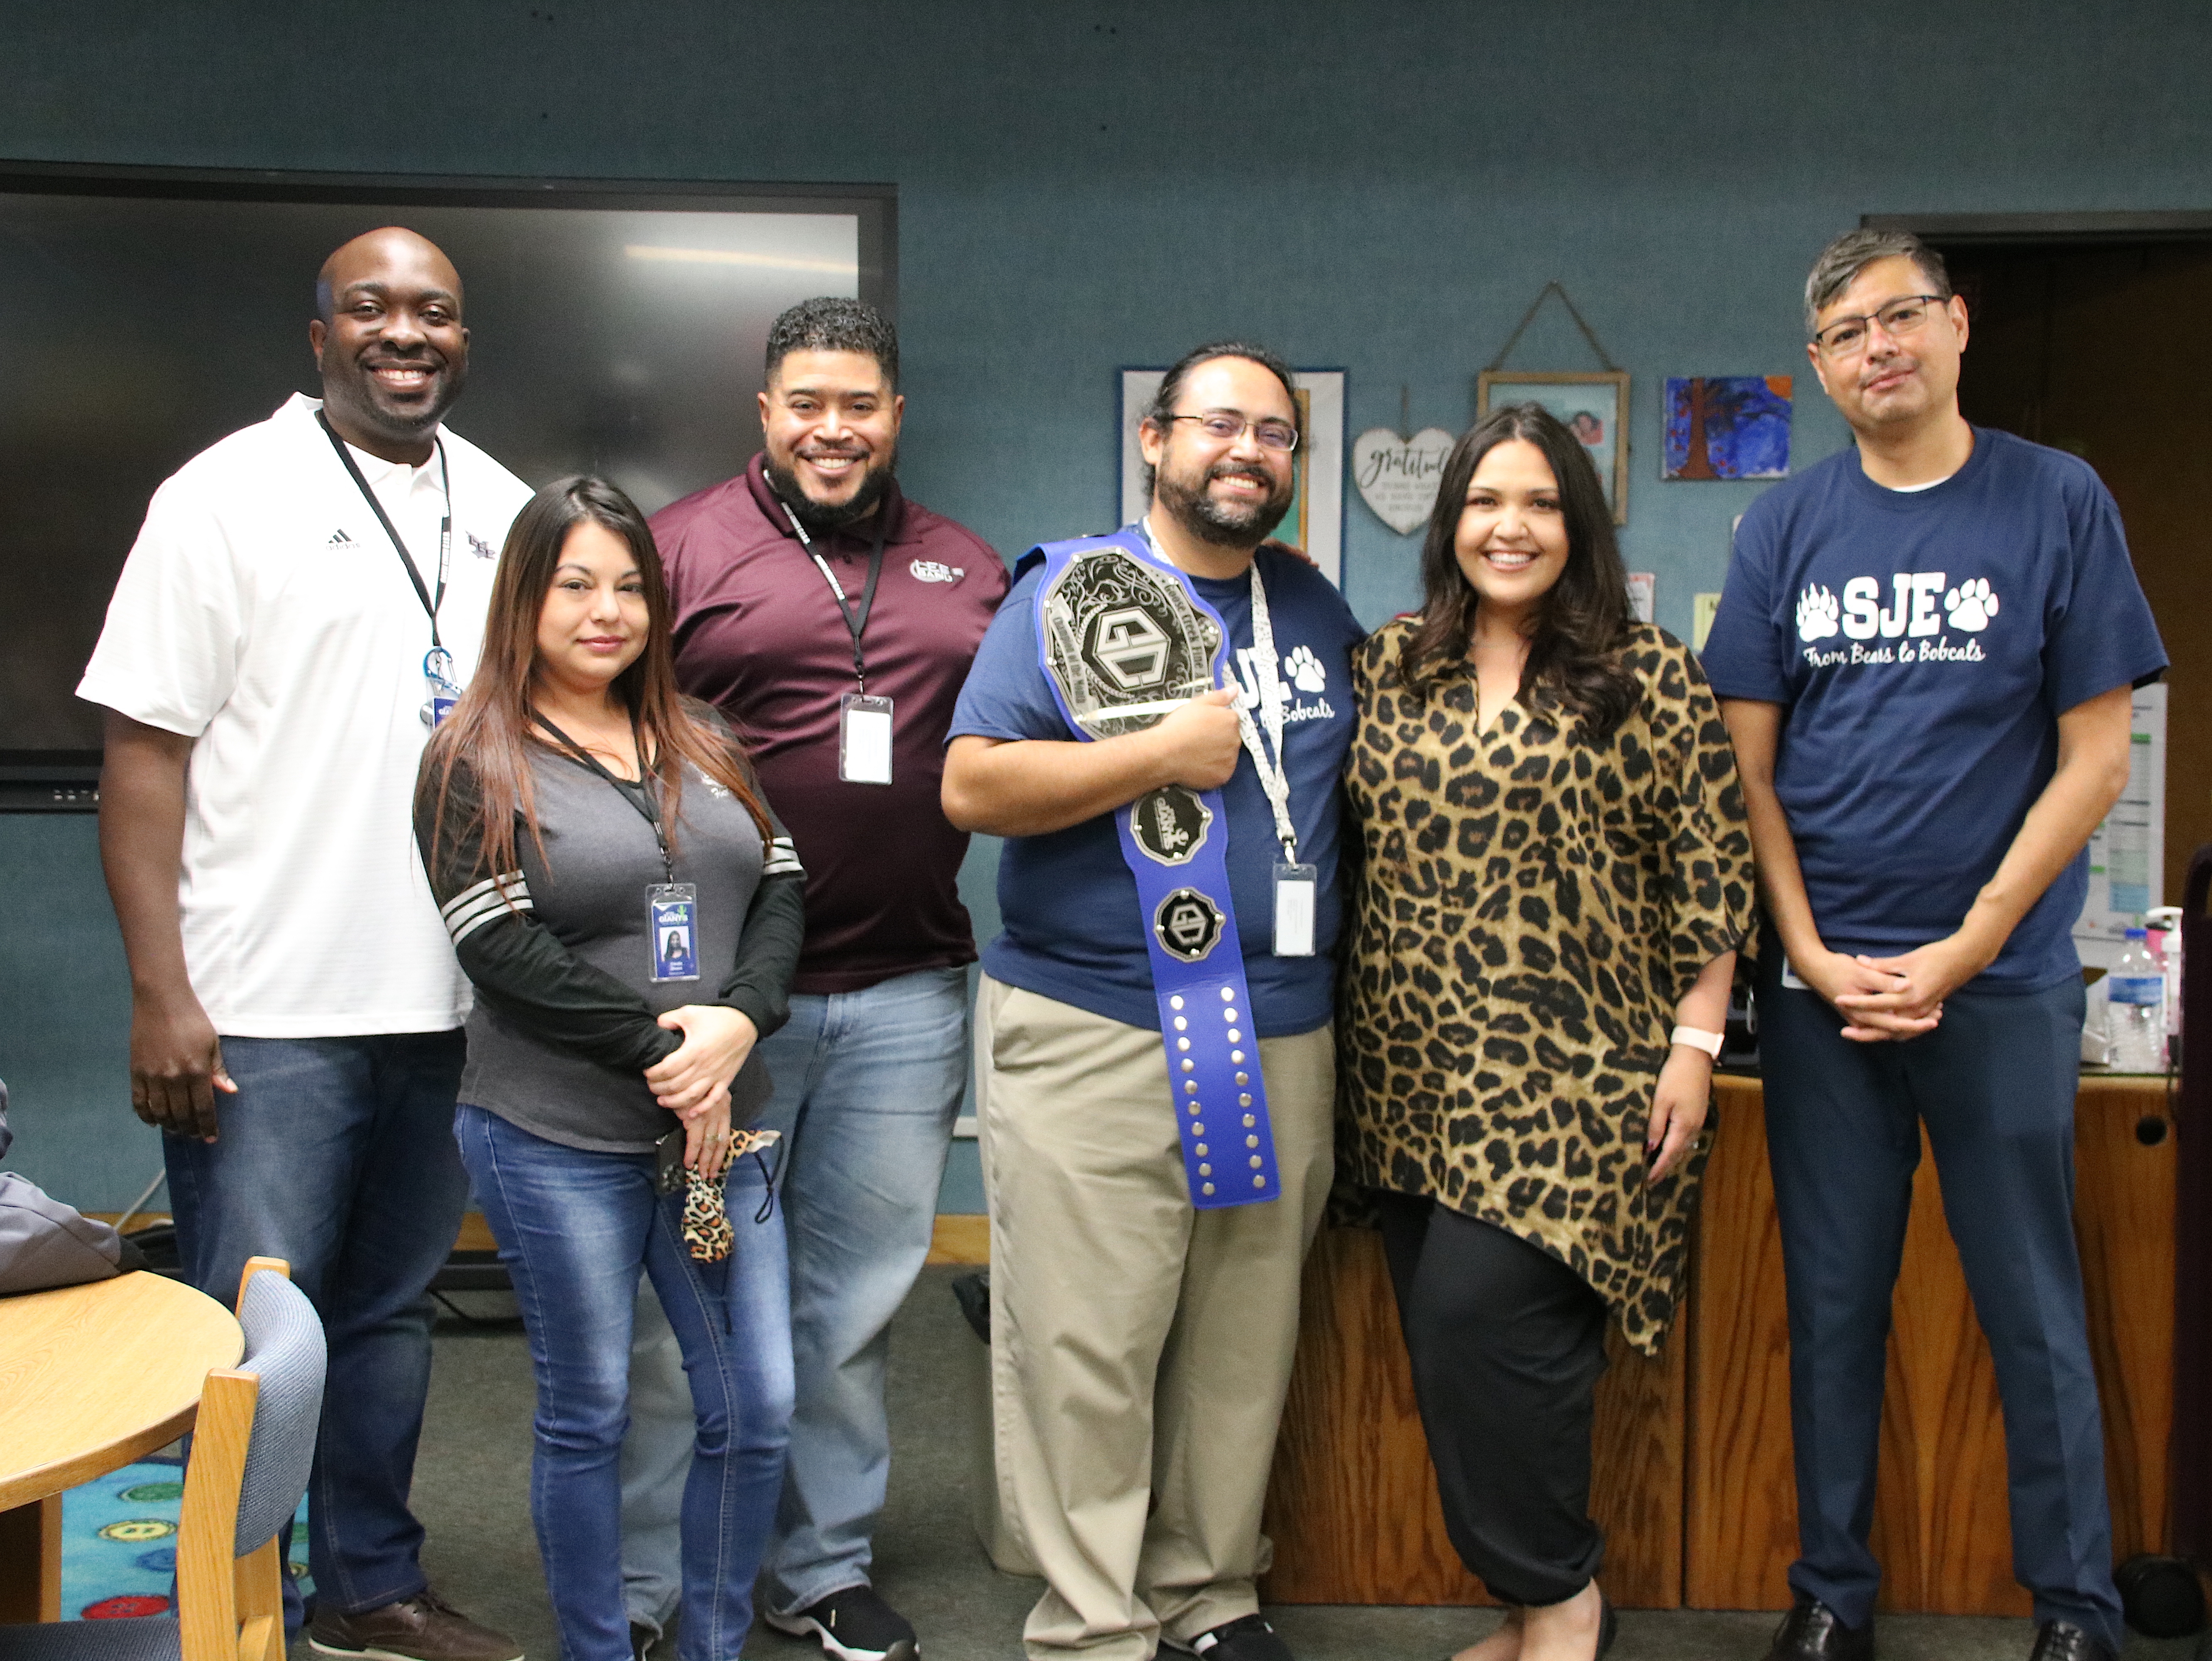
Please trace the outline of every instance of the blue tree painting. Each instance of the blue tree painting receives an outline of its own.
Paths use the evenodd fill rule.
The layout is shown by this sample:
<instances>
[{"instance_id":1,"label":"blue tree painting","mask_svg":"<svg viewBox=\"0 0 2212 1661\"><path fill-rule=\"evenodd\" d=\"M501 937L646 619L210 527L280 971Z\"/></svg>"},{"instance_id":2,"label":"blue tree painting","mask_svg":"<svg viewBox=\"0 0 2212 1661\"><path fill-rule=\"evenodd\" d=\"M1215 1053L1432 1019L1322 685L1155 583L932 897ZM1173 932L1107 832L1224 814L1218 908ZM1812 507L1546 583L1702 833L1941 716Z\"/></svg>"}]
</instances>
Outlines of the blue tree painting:
<instances>
[{"instance_id":1,"label":"blue tree painting","mask_svg":"<svg viewBox=\"0 0 2212 1661\"><path fill-rule=\"evenodd\" d=\"M1662 478L1698 480L1781 478L1788 475L1793 378L1777 376L1668 378L1666 382Z\"/></svg>"}]
</instances>

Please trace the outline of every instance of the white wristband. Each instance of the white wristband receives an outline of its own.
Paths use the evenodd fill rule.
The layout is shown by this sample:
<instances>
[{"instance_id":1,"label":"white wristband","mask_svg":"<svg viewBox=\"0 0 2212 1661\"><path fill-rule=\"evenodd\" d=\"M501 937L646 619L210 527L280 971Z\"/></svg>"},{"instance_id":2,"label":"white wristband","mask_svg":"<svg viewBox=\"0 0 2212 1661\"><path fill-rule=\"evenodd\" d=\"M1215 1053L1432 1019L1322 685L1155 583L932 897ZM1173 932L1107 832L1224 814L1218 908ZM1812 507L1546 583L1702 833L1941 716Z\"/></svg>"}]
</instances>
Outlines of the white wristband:
<instances>
[{"instance_id":1,"label":"white wristband","mask_svg":"<svg viewBox=\"0 0 2212 1661\"><path fill-rule=\"evenodd\" d=\"M1686 1045L1700 1050L1717 1060L1723 1046L1724 1034L1679 1025L1674 1027L1670 1037L1670 1043Z\"/></svg>"}]
</instances>

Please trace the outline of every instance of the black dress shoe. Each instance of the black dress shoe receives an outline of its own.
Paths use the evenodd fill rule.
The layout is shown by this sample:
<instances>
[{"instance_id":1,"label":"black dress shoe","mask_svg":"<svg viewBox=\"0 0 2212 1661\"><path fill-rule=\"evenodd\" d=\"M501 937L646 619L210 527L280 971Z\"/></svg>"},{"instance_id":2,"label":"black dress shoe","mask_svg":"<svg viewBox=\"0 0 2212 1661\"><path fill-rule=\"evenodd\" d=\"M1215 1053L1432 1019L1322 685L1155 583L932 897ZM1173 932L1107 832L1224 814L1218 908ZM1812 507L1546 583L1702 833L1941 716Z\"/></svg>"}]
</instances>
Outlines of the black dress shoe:
<instances>
[{"instance_id":1,"label":"black dress shoe","mask_svg":"<svg viewBox=\"0 0 2212 1661\"><path fill-rule=\"evenodd\" d=\"M2069 1621L2053 1621L2040 1627L2029 1661L2117 1661L2116 1652Z\"/></svg>"},{"instance_id":2,"label":"black dress shoe","mask_svg":"<svg viewBox=\"0 0 2212 1661\"><path fill-rule=\"evenodd\" d=\"M1872 1623L1862 1630L1848 1627L1827 1605L1802 1595L1780 1626L1765 1661L1872 1661L1875 1654Z\"/></svg>"}]
</instances>

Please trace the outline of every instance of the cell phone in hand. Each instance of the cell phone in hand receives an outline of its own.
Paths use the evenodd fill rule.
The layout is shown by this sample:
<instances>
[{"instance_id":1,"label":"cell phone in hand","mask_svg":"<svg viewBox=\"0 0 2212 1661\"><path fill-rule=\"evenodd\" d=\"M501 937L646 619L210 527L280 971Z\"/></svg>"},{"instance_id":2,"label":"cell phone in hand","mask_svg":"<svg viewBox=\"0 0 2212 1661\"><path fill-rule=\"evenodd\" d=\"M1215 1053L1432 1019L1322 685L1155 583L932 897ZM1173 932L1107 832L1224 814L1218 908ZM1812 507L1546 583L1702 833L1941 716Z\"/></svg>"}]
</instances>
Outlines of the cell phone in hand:
<instances>
[{"instance_id":1,"label":"cell phone in hand","mask_svg":"<svg viewBox=\"0 0 2212 1661\"><path fill-rule=\"evenodd\" d=\"M663 1196L680 1191L684 1183L684 1165L687 1135L686 1129L679 1123L656 1141L656 1191Z\"/></svg>"}]
</instances>

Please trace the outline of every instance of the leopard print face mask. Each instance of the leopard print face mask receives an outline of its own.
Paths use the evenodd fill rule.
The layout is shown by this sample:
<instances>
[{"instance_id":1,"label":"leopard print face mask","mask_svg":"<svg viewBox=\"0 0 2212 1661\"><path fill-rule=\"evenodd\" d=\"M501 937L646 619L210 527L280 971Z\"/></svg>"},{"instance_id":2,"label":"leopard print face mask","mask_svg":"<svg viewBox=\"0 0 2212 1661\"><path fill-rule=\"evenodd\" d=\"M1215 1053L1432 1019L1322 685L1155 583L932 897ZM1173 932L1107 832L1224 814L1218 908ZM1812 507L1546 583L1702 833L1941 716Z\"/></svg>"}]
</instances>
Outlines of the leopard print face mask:
<instances>
[{"instance_id":1,"label":"leopard print face mask","mask_svg":"<svg viewBox=\"0 0 2212 1661\"><path fill-rule=\"evenodd\" d=\"M733 1232L727 1214L724 1189L727 1165L722 1176L710 1178L687 1166L685 1201L681 1224L682 1238L693 1260L702 1262L719 1262L726 1260L734 1248ZM734 1133L729 1158L732 1162L744 1157L757 1157L780 1139L780 1132L770 1130L745 1130ZM774 1196L772 1189L758 1220L765 1220Z\"/></svg>"}]
</instances>

